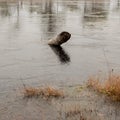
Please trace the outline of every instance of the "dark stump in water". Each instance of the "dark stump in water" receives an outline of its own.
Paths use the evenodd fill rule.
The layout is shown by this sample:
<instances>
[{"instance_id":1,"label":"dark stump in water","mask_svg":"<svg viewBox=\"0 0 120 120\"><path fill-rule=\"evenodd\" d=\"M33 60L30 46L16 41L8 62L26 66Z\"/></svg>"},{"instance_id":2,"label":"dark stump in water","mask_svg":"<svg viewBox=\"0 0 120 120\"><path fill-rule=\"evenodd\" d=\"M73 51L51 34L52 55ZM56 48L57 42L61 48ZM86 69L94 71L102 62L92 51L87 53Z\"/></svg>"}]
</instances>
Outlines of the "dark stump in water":
<instances>
[{"instance_id":1,"label":"dark stump in water","mask_svg":"<svg viewBox=\"0 0 120 120\"><path fill-rule=\"evenodd\" d=\"M65 31L62 32L54 38L49 40L48 43L50 45L60 46L62 44L66 42L70 39L71 35L71 34Z\"/></svg>"}]
</instances>

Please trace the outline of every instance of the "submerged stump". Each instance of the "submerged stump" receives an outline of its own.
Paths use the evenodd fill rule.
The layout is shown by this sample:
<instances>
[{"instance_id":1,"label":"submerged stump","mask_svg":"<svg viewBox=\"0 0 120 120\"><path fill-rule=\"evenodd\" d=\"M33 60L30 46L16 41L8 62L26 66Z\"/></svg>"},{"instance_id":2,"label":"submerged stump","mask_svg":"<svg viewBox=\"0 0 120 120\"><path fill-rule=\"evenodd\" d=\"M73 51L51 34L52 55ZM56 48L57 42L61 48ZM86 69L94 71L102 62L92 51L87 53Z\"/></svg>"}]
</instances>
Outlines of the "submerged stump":
<instances>
[{"instance_id":1,"label":"submerged stump","mask_svg":"<svg viewBox=\"0 0 120 120\"><path fill-rule=\"evenodd\" d=\"M52 45L59 46L64 43L68 41L70 39L71 35L71 34L65 31L62 32L56 36L56 37L51 39L48 41L48 45Z\"/></svg>"}]
</instances>

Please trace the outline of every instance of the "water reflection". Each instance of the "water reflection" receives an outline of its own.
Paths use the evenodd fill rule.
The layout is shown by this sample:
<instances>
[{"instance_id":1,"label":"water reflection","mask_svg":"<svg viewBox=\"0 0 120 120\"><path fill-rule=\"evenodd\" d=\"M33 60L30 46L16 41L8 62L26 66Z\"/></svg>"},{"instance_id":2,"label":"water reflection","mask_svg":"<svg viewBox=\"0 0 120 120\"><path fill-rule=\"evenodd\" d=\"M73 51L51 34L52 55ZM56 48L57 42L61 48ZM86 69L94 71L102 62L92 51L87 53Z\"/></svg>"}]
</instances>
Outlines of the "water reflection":
<instances>
[{"instance_id":1,"label":"water reflection","mask_svg":"<svg viewBox=\"0 0 120 120\"><path fill-rule=\"evenodd\" d=\"M31 1L30 5L31 5L29 10L30 10L31 15L32 13L36 13L41 15L41 20L40 20L42 25L44 26L40 26L42 29L43 35L41 36L45 39L49 39L54 36L56 35L57 28L58 24L57 22L58 18L56 10L56 5L57 5L55 1L53 0L42 0L44 1L40 1L37 3L33 1ZM38 7L34 7L34 5L40 6ZM61 19L60 17L59 21Z\"/></svg>"},{"instance_id":2,"label":"water reflection","mask_svg":"<svg viewBox=\"0 0 120 120\"><path fill-rule=\"evenodd\" d=\"M70 61L70 57L69 56L61 46L58 46L50 45L50 47L56 55L61 63L63 64L71 62Z\"/></svg>"},{"instance_id":3,"label":"water reflection","mask_svg":"<svg viewBox=\"0 0 120 120\"><path fill-rule=\"evenodd\" d=\"M0 5L0 13L1 17L11 16L9 15L11 15L10 8L7 2L1 2Z\"/></svg>"},{"instance_id":4,"label":"water reflection","mask_svg":"<svg viewBox=\"0 0 120 120\"><path fill-rule=\"evenodd\" d=\"M51 0L45 0L44 2L44 6L43 13L42 11L43 17L42 16L43 20L47 20L45 21L41 21L44 23L46 22L47 26L46 25L46 30L48 34L48 37L50 32L53 36L56 30L56 24L57 26L56 21L57 18L55 17L57 17L55 13L54 15L55 10L54 12L53 7L54 9L53 4L54 6L53 2L55 1ZM46 17L45 19L46 16L44 16L44 14L47 14L47 19Z\"/></svg>"},{"instance_id":5,"label":"water reflection","mask_svg":"<svg viewBox=\"0 0 120 120\"><path fill-rule=\"evenodd\" d=\"M63 26L66 18L66 14L68 11L75 11L76 13L79 12L79 15L81 16L80 20L81 19L83 23L82 23L85 27L87 22L95 22L100 21L107 20L109 13L111 13L112 10L119 10L120 8L120 1L118 0L114 0L109 1L107 0L103 0L98 2L98 0L85 0L81 1L77 0L73 2L67 2L60 0L62 1L50 0L39 0L41 1L35 0L30 0L29 12L32 14L36 13L41 15L41 20L40 18L41 23L45 25L46 26L42 26L42 30L45 34L46 31L46 33L44 37L48 36L48 40L50 38L57 33L58 27L60 27L59 29ZM15 4L9 4L11 3L5 0L3 1L5 2L0 2L0 16L2 17L14 15L15 11L19 17L20 11L24 8L20 7L24 5L22 4L25 4L25 1L20 1L12 0L14 1L13 3ZM62 18L61 15L59 15L62 13ZM57 13L61 13L59 14ZM68 8L70 9L67 9Z\"/></svg>"},{"instance_id":6,"label":"water reflection","mask_svg":"<svg viewBox=\"0 0 120 120\"><path fill-rule=\"evenodd\" d=\"M97 2L97 0L92 0L92 2L85 1L84 6L84 14L83 12L84 16L83 14L84 18L83 16L84 24L88 22L93 22L102 21L106 19L107 19L109 4L109 2L105 2L105 0L104 0L101 2Z\"/></svg>"},{"instance_id":7,"label":"water reflection","mask_svg":"<svg viewBox=\"0 0 120 120\"><path fill-rule=\"evenodd\" d=\"M115 10L120 9L120 0L113 0L115 1L111 0L110 1L110 10Z\"/></svg>"}]
</instances>

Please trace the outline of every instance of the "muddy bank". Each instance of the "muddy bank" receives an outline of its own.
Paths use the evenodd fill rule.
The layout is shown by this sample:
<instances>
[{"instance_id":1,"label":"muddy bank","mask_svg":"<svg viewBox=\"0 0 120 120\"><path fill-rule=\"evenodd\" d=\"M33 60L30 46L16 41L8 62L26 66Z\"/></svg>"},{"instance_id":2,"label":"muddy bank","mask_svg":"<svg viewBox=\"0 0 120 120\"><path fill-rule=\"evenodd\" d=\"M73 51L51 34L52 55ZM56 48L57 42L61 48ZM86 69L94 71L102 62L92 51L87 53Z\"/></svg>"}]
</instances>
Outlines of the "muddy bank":
<instances>
[{"instance_id":1,"label":"muddy bank","mask_svg":"<svg viewBox=\"0 0 120 120\"><path fill-rule=\"evenodd\" d=\"M47 100L40 97L26 98L25 99L23 93L20 93L20 91L14 91L13 93L9 93L6 97L9 97L9 99L3 99L4 103L2 104L0 104L0 120L47 120L94 120L119 120L120 118L120 103L111 101L106 97L103 95L96 93L93 91L85 87L81 86L77 85L79 86L69 86L60 88L61 91L61 89L63 90L65 94L65 98L58 98L60 99L52 98Z\"/></svg>"}]
</instances>

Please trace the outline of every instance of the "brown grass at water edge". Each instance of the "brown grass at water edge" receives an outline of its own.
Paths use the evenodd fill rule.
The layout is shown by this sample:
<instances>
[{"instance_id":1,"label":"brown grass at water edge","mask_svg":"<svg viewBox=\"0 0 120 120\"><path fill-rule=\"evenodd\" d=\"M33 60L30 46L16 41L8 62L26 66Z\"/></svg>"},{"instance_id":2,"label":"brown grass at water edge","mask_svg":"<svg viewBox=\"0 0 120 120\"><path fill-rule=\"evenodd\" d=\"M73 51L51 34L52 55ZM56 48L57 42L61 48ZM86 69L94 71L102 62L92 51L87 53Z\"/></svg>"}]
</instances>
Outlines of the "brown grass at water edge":
<instances>
[{"instance_id":1,"label":"brown grass at water edge","mask_svg":"<svg viewBox=\"0 0 120 120\"><path fill-rule=\"evenodd\" d=\"M87 85L89 87L94 88L92 89L99 91L97 92L103 93L109 96L114 100L120 101L120 75L110 74L106 80L102 83L100 82L100 78L96 78L94 77L89 79Z\"/></svg>"},{"instance_id":2,"label":"brown grass at water edge","mask_svg":"<svg viewBox=\"0 0 120 120\"><path fill-rule=\"evenodd\" d=\"M78 118L80 118L80 120L85 120L87 119L83 116L82 111L79 105L71 105L67 108L66 109L65 114L66 118L76 117L75 116Z\"/></svg>"},{"instance_id":3,"label":"brown grass at water edge","mask_svg":"<svg viewBox=\"0 0 120 120\"><path fill-rule=\"evenodd\" d=\"M35 97L39 96L47 98L53 97L57 98L62 97L64 97L64 95L63 91L61 91L52 87L37 88L31 87L26 87L24 90L24 97Z\"/></svg>"}]
</instances>

